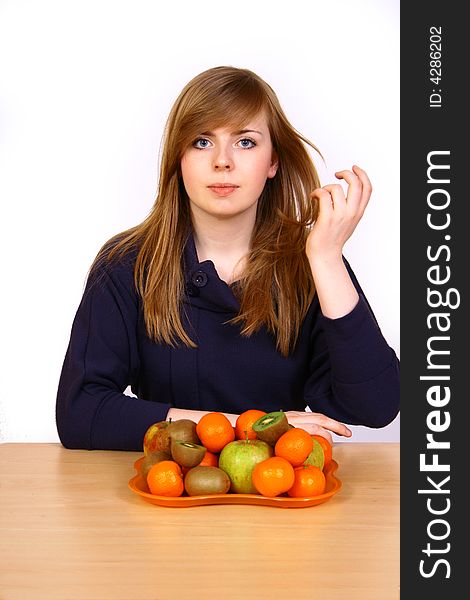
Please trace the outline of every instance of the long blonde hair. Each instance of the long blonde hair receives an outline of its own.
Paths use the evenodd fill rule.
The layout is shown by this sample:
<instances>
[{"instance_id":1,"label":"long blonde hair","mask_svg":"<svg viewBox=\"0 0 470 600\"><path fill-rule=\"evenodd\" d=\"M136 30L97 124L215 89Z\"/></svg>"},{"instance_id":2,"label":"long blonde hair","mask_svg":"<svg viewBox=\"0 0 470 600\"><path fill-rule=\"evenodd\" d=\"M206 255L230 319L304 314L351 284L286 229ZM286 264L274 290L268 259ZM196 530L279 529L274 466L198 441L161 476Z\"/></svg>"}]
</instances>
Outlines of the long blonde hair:
<instances>
[{"instance_id":1,"label":"long blonde hair","mask_svg":"<svg viewBox=\"0 0 470 600\"><path fill-rule=\"evenodd\" d=\"M157 342L175 346L182 343L190 347L197 347L183 326L181 315L185 284L182 263L183 251L191 231L189 203L182 181L180 165L183 153L202 131L221 127L242 126L263 111L267 118L273 149L278 159L278 169L274 179L268 179L259 201L250 252L240 285L240 312L229 323L240 325L242 335L249 336L264 326L275 337L278 350L285 356L293 350L304 318L314 294L314 285L305 251L305 244L309 228L316 218L318 209L308 195L320 185L318 175L306 145L318 151L314 144L297 132L288 121L272 88L251 70L220 66L205 71L195 77L184 87L172 108L167 121L164 135L157 198L147 218L140 224L112 238L101 250L92 266L137 248L134 276L136 288L142 299L144 319L149 337Z\"/></svg>"}]
</instances>

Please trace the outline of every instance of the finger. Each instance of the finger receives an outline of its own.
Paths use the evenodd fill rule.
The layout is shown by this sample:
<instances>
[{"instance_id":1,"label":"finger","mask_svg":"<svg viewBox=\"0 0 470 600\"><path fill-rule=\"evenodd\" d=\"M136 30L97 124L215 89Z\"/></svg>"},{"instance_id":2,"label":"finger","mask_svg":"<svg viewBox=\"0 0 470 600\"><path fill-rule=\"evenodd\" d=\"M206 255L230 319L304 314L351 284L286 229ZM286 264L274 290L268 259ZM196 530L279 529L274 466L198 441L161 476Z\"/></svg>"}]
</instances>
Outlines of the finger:
<instances>
[{"instance_id":1,"label":"finger","mask_svg":"<svg viewBox=\"0 0 470 600\"><path fill-rule=\"evenodd\" d=\"M316 188L310 195L311 198L317 200L319 205L319 216L326 217L332 213L334 208L333 198L329 192L323 188Z\"/></svg>"},{"instance_id":2,"label":"finger","mask_svg":"<svg viewBox=\"0 0 470 600\"><path fill-rule=\"evenodd\" d=\"M346 425L321 413L315 413L311 412L314 422L315 422L324 428L329 430L341 436L349 437L353 434Z\"/></svg>"},{"instance_id":3,"label":"finger","mask_svg":"<svg viewBox=\"0 0 470 600\"><path fill-rule=\"evenodd\" d=\"M344 179L349 185L350 183L359 181L361 184L362 182L359 176L352 170L344 169L345 170L337 171L335 172L335 176L339 179Z\"/></svg>"},{"instance_id":4,"label":"finger","mask_svg":"<svg viewBox=\"0 0 470 600\"><path fill-rule=\"evenodd\" d=\"M328 184L322 187L321 189L328 191L332 196L334 201L338 200L336 199L341 199L345 200L346 196L343 188L340 184L336 184L334 183L332 184Z\"/></svg>"},{"instance_id":5,"label":"finger","mask_svg":"<svg viewBox=\"0 0 470 600\"><path fill-rule=\"evenodd\" d=\"M343 188L340 184L329 184L322 187L322 189L327 191L331 196L332 200L332 204L335 211L342 211L346 210L346 197Z\"/></svg>"},{"instance_id":6,"label":"finger","mask_svg":"<svg viewBox=\"0 0 470 600\"><path fill-rule=\"evenodd\" d=\"M361 181L364 189L366 189L370 194L372 191L372 185L368 176L366 172L362 169L356 165L353 165L352 169L357 176Z\"/></svg>"},{"instance_id":7,"label":"finger","mask_svg":"<svg viewBox=\"0 0 470 600\"><path fill-rule=\"evenodd\" d=\"M344 179L348 185L348 189L346 201L349 207L354 210L358 210L361 204L363 192L363 187L362 180L353 171L347 170L343 170L335 173L335 176L339 179Z\"/></svg>"},{"instance_id":8,"label":"finger","mask_svg":"<svg viewBox=\"0 0 470 600\"><path fill-rule=\"evenodd\" d=\"M316 423L302 422L298 422L300 423L295 425L295 426L302 429L311 435L320 435L325 438L333 444L333 439L331 433L327 429Z\"/></svg>"},{"instance_id":9,"label":"finger","mask_svg":"<svg viewBox=\"0 0 470 600\"><path fill-rule=\"evenodd\" d=\"M323 437L328 440L331 445L333 446L333 438L329 431L318 425L314 425L310 433L313 435L319 435Z\"/></svg>"},{"instance_id":10,"label":"finger","mask_svg":"<svg viewBox=\"0 0 470 600\"><path fill-rule=\"evenodd\" d=\"M365 210L370 198L372 191L372 185L368 176L366 172L362 169L356 165L353 165L352 169L361 181L363 190L361 202L361 206L362 210Z\"/></svg>"},{"instance_id":11,"label":"finger","mask_svg":"<svg viewBox=\"0 0 470 600\"><path fill-rule=\"evenodd\" d=\"M347 437L351 437L352 433L346 425L321 413L308 412L306 413L299 413L298 420L307 423L316 424L341 436ZM293 420L297 420L295 416ZM289 423L290 419L288 415Z\"/></svg>"}]
</instances>

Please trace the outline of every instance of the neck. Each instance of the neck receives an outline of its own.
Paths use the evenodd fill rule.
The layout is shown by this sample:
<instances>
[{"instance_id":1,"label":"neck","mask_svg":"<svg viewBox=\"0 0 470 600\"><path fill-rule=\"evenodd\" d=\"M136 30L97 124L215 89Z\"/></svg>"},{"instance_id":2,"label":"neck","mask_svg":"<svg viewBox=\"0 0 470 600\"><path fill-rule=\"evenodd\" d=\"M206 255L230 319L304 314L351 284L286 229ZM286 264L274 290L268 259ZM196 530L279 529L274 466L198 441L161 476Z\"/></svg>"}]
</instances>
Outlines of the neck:
<instances>
[{"instance_id":1,"label":"neck","mask_svg":"<svg viewBox=\"0 0 470 600\"><path fill-rule=\"evenodd\" d=\"M240 277L244 267L244 261L251 248L251 239L255 220L251 215L249 219L242 215L238 218L222 219L206 218L195 218L193 213L193 223L194 239L199 261L211 260L214 264L219 275L226 283L231 283Z\"/></svg>"}]
</instances>

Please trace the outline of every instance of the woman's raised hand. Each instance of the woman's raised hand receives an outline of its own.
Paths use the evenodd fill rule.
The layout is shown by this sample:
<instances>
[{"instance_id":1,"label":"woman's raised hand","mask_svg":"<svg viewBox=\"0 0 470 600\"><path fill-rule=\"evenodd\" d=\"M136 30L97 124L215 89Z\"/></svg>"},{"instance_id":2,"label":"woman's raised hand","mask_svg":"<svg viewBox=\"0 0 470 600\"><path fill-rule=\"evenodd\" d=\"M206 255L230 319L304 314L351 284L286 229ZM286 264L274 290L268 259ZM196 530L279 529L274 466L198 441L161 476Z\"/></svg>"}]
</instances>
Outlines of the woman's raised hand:
<instances>
[{"instance_id":1,"label":"woman's raised hand","mask_svg":"<svg viewBox=\"0 0 470 600\"><path fill-rule=\"evenodd\" d=\"M341 184L330 184L314 190L310 195L312 199L317 199L319 203L319 215L307 239L306 252L310 261L320 258L330 259L341 257L344 244L352 234L364 212L371 196L372 188L370 181L365 171L355 165L349 170L336 171L335 176L339 179L344 179L348 185L346 197Z\"/></svg>"}]
</instances>

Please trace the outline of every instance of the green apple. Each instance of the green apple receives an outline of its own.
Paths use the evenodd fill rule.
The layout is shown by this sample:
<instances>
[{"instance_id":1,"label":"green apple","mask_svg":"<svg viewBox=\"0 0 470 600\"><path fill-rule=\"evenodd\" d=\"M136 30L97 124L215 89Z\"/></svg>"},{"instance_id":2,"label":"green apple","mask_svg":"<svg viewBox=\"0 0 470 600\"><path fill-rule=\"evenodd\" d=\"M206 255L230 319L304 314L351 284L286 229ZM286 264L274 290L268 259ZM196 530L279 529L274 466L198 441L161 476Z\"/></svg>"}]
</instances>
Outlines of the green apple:
<instances>
[{"instance_id":1,"label":"green apple","mask_svg":"<svg viewBox=\"0 0 470 600\"><path fill-rule=\"evenodd\" d=\"M316 439L312 437L313 445L313 449L305 460L303 464L306 465L312 465L317 467L323 470L324 464L324 452L323 448L320 443Z\"/></svg>"},{"instance_id":2,"label":"green apple","mask_svg":"<svg viewBox=\"0 0 470 600\"><path fill-rule=\"evenodd\" d=\"M231 483L230 491L235 493L252 494L256 494L257 491L252 482L252 473L255 466L273 455L273 448L266 442L259 440L247 440L230 441L222 450L219 457L219 468L226 472L230 479Z\"/></svg>"}]
</instances>

